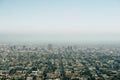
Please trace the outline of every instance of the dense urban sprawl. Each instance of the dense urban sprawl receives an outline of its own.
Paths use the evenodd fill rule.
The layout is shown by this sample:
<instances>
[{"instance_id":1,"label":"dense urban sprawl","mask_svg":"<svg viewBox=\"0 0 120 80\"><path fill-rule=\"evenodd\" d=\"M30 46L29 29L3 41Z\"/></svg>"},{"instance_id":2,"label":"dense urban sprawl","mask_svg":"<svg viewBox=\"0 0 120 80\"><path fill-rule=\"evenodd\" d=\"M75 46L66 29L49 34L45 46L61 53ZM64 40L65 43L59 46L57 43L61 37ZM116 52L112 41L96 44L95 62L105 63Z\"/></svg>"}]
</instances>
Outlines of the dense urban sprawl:
<instances>
[{"instance_id":1,"label":"dense urban sprawl","mask_svg":"<svg viewBox=\"0 0 120 80\"><path fill-rule=\"evenodd\" d=\"M110 45L106 46L102 45L98 46L87 46L73 45L69 46L59 45L47 44L49 45L37 45L39 46L31 45L0 45L0 80L120 80L120 47L113 45L115 46Z\"/></svg>"}]
</instances>

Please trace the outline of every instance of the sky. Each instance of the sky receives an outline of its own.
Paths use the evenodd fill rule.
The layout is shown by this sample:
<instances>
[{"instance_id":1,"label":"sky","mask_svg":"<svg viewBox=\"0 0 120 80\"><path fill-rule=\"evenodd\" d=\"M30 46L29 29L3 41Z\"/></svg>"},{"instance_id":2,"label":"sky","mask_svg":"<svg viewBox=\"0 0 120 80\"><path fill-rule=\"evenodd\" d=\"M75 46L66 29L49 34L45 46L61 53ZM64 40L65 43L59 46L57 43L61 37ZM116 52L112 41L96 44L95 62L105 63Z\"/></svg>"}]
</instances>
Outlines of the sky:
<instances>
[{"instance_id":1,"label":"sky","mask_svg":"<svg viewBox=\"0 0 120 80\"><path fill-rule=\"evenodd\" d=\"M0 41L49 41L119 41L120 39L120 0L0 0Z\"/></svg>"}]
</instances>

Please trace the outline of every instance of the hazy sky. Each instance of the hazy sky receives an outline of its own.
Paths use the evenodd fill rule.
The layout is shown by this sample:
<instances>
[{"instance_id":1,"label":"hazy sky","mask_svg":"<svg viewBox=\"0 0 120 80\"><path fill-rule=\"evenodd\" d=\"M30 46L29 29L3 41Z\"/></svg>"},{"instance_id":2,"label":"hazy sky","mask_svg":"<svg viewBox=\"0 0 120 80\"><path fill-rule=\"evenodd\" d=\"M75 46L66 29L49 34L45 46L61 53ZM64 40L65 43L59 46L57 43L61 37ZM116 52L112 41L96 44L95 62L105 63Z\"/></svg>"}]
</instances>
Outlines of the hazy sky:
<instances>
[{"instance_id":1,"label":"hazy sky","mask_svg":"<svg viewBox=\"0 0 120 80\"><path fill-rule=\"evenodd\" d=\"M85 40L90 41L88 40L104 41L111 40L113 41L120 40L120 0L0 0L0 36L1 40L40 40L47 41L51 40L54 41L59 41L63 40L68 41L78 41Z\"/></svg>"}]
</instances>

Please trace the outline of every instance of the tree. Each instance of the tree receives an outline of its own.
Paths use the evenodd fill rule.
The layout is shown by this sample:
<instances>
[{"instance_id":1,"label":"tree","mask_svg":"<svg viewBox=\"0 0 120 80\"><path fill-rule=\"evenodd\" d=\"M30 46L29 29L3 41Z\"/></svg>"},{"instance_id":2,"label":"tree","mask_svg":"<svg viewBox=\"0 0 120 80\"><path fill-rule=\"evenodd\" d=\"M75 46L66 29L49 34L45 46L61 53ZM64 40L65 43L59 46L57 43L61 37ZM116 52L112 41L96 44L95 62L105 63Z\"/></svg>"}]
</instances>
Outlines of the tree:
<instances>
[{"instance_id":1,"label":"tree","mask_svg":"<svg viewBox=\"0 0 120 80\"><path fill-rule=\"evenodd\" d=\"M12 75L16 73L16 69L12 69L9 71L9 75Z\"/></svg>"}]
</instances>

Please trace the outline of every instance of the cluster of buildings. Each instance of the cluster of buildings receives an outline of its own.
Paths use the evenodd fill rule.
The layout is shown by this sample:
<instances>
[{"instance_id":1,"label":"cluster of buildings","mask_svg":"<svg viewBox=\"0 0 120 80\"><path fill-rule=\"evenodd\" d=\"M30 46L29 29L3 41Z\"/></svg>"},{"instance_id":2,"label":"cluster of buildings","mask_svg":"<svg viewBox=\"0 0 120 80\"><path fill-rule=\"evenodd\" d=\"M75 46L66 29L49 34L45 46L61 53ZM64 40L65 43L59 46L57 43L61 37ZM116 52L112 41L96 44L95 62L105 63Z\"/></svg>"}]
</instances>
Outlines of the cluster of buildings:
<instances>
[{"instance_id":1,"label":"cluster of buildings","mask_svg":"<svg viewBox=\"0 0 120 80\"><path fill-rule=\"evenodd\" d=\"M0 80L120 80L120 47L116 46L82 46L74 45L70 46L56 45L49 44L47 45L36 46L34 45L0 45Z\"/></svg>"}]
</instances>

